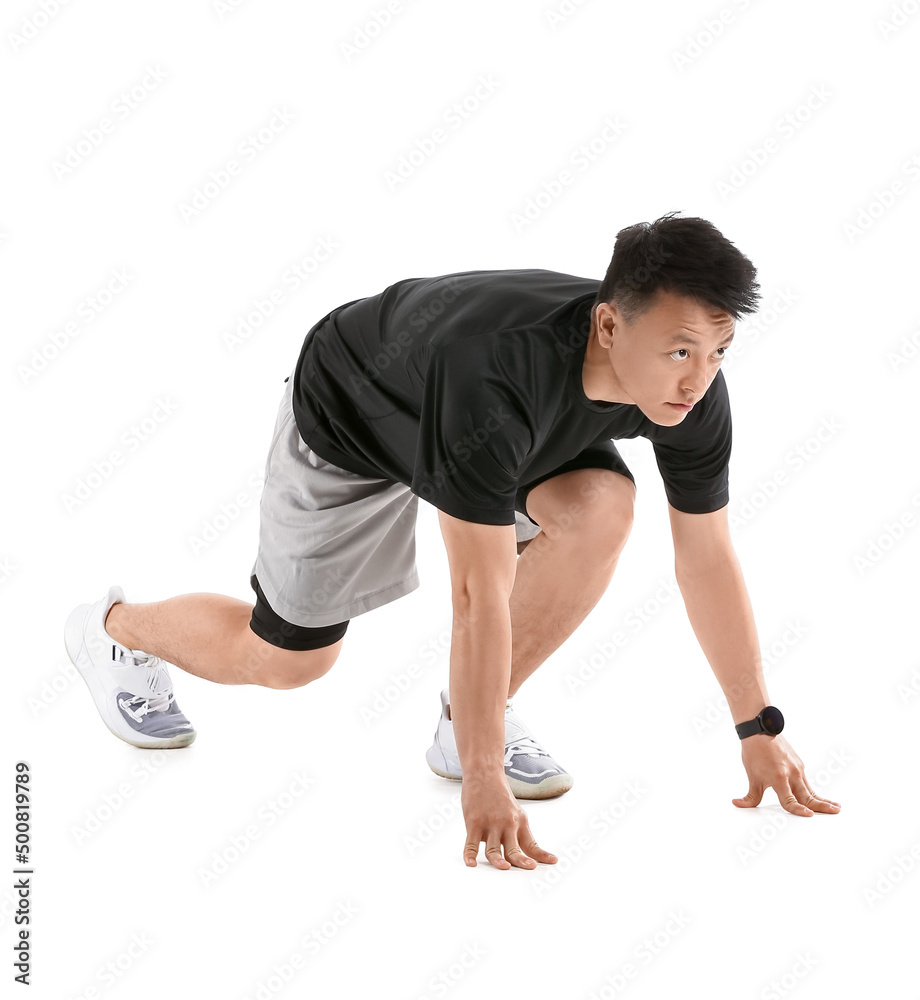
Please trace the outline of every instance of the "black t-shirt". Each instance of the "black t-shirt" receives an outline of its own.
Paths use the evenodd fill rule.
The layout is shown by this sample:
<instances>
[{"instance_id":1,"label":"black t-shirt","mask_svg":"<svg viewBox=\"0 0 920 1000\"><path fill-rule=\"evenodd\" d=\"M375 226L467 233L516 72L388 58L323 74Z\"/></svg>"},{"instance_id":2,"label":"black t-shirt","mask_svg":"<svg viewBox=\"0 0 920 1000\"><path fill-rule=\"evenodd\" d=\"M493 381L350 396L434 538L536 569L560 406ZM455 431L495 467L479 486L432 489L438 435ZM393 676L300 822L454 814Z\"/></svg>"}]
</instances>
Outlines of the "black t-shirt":
<instances>
[{"instance_id":1,"label":"black t-shirt","mask_svg":"<svg viewBox=\"0 0 920 1000\"><path fill-rule=\"evenodd\" d=\"M293 376L293 411L301 436L322 458L347 470L367 476L401 482L426 501L460 519L488 524L513 524L532 487L559 472L585 467L625 470L612 439L643 437L651 440L669 503L690 514L714 511L728 503L728 466L731 449L731 419L728 393L721 370L681 424L657 426L633 404L589 400L583 390L582 371L590 325L590 312L600 281L539 269L464 272L398 281L380 293L343 304L318 321L306 336Z\"/></svg>"}]
</instances>

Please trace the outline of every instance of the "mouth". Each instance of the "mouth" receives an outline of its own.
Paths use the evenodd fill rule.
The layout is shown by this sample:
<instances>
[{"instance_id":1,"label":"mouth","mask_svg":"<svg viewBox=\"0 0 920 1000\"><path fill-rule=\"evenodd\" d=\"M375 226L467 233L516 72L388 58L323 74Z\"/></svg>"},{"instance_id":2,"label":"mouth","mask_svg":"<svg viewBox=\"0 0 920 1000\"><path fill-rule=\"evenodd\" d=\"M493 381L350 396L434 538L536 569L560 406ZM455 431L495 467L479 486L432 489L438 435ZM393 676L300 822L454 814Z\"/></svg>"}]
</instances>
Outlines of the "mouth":
<instances>
[{"instance_id":1,"label":"mouth","mask_svg":"<svg viewBox=\"0 0 920 1000\"><path fill-rule=\"evenodd\" d=\"M692 408L693 404L668 402L667 406L669 405L683 412L689 412Z\"/></svg>"}]
</instances>

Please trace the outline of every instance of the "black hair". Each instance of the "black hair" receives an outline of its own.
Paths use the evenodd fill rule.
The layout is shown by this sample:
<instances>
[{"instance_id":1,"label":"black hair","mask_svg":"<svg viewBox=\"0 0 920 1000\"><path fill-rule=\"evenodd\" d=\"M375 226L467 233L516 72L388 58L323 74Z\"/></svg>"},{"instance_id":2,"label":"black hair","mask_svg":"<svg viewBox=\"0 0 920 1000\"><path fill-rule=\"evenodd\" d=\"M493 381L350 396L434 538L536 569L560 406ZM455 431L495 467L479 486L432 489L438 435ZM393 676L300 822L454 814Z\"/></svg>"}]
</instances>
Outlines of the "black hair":
<instances>
[{"instance_id":1,"label":"black hair","mask_svg":"<svg viewBox=\"0 0 920 1000\"><path fill-rule=\"evenodd\" d=\"M598 304L613 301L629 324L653 305L656 294L660 290L691 296L714 309L724 310L737 319L739 315L756 312L760 297L755 268L751 262L707 220L695 217L677 218L677 212L670 212L652 223L644 222L626 227L617 233L613 255L592 307L592 314Z\"/></svg>"}]
</instances>

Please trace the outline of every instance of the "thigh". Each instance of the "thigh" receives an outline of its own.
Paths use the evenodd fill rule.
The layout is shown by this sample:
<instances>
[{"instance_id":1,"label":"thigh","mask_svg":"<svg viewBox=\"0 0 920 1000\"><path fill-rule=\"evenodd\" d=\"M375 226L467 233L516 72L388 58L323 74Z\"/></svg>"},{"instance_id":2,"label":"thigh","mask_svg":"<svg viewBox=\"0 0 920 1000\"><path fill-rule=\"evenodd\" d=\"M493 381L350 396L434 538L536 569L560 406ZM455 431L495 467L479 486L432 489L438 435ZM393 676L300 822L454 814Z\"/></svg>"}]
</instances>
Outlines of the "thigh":
<instances>
[{"instance_id":1,"label":"thigh","mask_svg":"<svg viewBox=\"0 0 920 1000\"><path fill-rule=\"evenodd\" d=\"M555 510L564 510L573 504L603 516L603 511L613 505L627 508L631 517L636 488L634 477L611 439L587 448L549 473L520 485L516 497L516 509L538 525L543 523L537 513L538 506L545 521Z\"/></svg>"},{"instance_id":2,"label":"thigh","mask_svg":"<svg viewBox=\"0 0 920 1000\"><path fill-rule=\"evenodd\" d=\"M341 468L317 455L301 438L290 405L289 386L270 449L260 503L259 549L251 574L261 589L263 632L276 633L278 621L268 619L269 608L283 622L312 629L344 625L345 621L398 598L419 587L415 558L415 529L418 498L406 484L364 476ZM328 641L334 634L299 633L293 641Z\"/></svg>"}]
</instances>

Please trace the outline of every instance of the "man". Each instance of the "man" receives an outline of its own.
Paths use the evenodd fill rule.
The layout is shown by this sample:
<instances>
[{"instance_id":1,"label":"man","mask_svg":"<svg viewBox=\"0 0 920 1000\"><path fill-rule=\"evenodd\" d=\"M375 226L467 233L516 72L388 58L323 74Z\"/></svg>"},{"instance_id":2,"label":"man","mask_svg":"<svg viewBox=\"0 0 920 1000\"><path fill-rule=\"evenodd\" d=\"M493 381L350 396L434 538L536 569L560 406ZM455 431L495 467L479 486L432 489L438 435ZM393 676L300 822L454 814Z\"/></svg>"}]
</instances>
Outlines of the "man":
<instances>
[{"instance_id":1,"label":"man","mask_svg":"<svg viewBox=\"0 0 920 1000\"><path fill-rule=\"evenodd\" d=\"M380 293L336 307L309 330L283 396L266 466L258 552L251 575L256 606L216 594L190 594L147 605L129 605L118 586L95 604L78 606L67 621L66 644L110 730L138 747L175 747L190 744L196 734L177 706L165 662L214 681L292 689L326 674L339 655L349 620L417 589L414 530L419 496L436 506L449 561L453 614L449 685L428 763L439 775L462 780L466 864L475 865L480 843L493 866L532 868L558 859L537 845L517 799L562 795L573 782L513 713L511 700L522 683L582 623L609 583L631 527L636 484L612 440L641 436L651 440L668 499L677 580L696 636L727 698L739 736L750 791L735 806L756 807L766 787L773 787L785 809L800 816L836 812L840 806L812 793L799 758L780 735L782 717L767 696L750 602L729 535L727 515L731 420L727 387L719 369L739 315L753 312L759 297L755 268L710 222L671 214L621 230L603 282L543 270L473 271L396 282Z\"/></svg>"}]
</instances>

